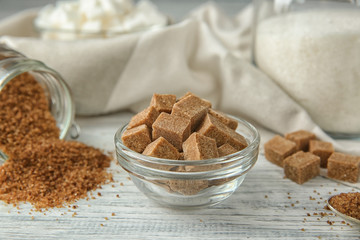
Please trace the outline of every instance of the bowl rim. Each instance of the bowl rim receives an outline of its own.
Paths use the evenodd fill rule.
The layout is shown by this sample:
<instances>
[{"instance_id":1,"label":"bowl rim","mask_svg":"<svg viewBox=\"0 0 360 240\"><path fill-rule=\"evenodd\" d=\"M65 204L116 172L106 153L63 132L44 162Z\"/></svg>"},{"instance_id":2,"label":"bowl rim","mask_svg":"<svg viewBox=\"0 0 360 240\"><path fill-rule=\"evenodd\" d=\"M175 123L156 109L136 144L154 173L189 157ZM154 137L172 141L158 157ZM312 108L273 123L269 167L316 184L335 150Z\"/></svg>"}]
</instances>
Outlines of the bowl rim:
<instances>
[{"instance_id":1,"label":"bowl rim","mask_svg":"<svg viewBox=\"0 0 360 240\"><path fill-rule=\"evenodd\" d=\"M247 121L228 114L227 115L243 125L254 134L253 140L249 143L247 147L241 150L231 154L224 156L216 158L207 159L199 160L177 160L160 158L144 155L140 153L136 152L124 145L121 139L123 132L127 129L128 123L125 124L116 131L114 138L116 152L125 150L126 152L125 154L138 159L145 162L156 164L162 164L178 166L200 166L232 162L236 156L236 161L243 159L248 155L258 148L260 144L260 135L258 130L252 124Z\"/></svg>"}]
</instances>

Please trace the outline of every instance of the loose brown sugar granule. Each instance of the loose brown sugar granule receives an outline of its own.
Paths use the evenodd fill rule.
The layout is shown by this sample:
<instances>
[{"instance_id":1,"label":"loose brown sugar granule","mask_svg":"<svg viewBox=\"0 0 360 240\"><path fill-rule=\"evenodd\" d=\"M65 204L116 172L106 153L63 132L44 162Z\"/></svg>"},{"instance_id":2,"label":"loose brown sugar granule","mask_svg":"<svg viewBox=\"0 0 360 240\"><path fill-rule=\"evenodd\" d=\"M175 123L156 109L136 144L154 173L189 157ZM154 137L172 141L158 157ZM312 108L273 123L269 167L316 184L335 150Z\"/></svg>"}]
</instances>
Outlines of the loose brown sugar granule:
<instances>
[{"instance_id":1,"label":"loose brown sugar granule","mask_svg":"<svg viewBox=\"0 0 360 240\"><path fill-rule=\"evenodd\" d=\"M352 193L342 193L333 197L329 200L330 205L334 207L335 209L344 214L360 220L360 192L356 192Z\"/></svg>"},{"instance_id":2,"label":"loose brown sugar granule","mask_svg":"<svg viewBox=\"0 0 360 240\"><path fill-rule=\"evenodd\" d=\"M57 128L55 120L48 109L49 109L48 101L43 89L31 75L27 73L23 73L10 81L0 92L0 149L10 153L14 147L19 147L29 141L33 141L39 139L55 139L59 138L59 129Z\"/></svg>"},{"instance_id":3,"label":"loose brown sugar granule","mask_svg":"<svg viewBox=\"0 0 360 240\"><path fill-rule=\"evenodd\" d=\"M110 166L111 158L105 155L99 150L79 142L71 141L66 141L54 139L41 142L42 143L30 143L18 150L0 168L0 199L8 203L29 202L33 204L37 209L53 207L62 207L66 203L70 203L87 196L88 191L94 190L110 179L111 174L106 172L106 168Z\"/></svg>"},{"instance_id":4,"label":"loose brown sugar granule","mask_svg":"<svg viewBox=\"0 0 360 240\"><path fill-rule=\"evenodd\" d=\"M29 202L34 205L37 210L41 210L41 208L60 207L87 196L87 192L95 189L107 181L111 181L112 177L105 169L110 166L111 159L99 150L81 143L58 140L60 132L49 109L48 99L41 85L29 73L23 73L10 81L0 92L0 149L10 157L0 168L0 200L15 205L21 202Z\"/></svg>"},{"instance_id":5,"label":"loose brown sugar granule","mask_svg":"<svg viewBox=\"0 0 360 240\"><path fill-rule=\"evenodd\" d=\"M327 220L327 223L330 225L332 225L336 222L328 220Z\"/></svg>"}]
</instances>

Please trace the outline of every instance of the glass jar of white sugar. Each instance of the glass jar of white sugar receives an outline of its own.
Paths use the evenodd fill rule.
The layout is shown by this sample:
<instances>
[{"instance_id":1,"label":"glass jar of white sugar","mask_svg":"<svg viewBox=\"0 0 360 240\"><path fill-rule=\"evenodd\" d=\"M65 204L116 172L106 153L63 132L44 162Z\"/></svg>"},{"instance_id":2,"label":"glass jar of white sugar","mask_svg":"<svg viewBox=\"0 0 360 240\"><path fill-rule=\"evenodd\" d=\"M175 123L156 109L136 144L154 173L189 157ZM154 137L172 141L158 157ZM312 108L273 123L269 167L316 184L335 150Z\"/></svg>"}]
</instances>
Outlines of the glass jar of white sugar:
<instances>
[{"instance_id":1,"label":"glass jar of white sugar","mask_svg":"<svg viewBox=\"0 0 360 240\"><path fill-rule=\"evenodd\" d=\"M286 92L305 109L319 126L334 137L360 137L360 14L359 1L331 0L254 0L256 9L253 59L256 65L271 78Z\"/></svg>"}]
</instances>

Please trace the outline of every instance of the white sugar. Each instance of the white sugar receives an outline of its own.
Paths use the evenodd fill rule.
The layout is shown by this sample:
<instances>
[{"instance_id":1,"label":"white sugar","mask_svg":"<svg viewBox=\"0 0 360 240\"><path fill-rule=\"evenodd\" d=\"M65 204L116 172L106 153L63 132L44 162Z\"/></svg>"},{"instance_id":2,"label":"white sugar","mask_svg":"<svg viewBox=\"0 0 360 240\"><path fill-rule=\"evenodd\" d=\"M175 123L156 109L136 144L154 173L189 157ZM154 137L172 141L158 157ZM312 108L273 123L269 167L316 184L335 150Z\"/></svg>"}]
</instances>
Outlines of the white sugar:
<instances>
[{"instance_id":1,"label":"white sugar","mask_svg":"<svg viewBox=\"0 0 360 240\"><path fill-rule=\"evenodd\" d=\"M308 11L296 12L267 19L258 25L255 57L257 65L275 81L291 96L308 111L314 120L326 131L345 133L360 133L360 11L350 10L332 10L326 11Z\"/></svg>"}]
</instances>

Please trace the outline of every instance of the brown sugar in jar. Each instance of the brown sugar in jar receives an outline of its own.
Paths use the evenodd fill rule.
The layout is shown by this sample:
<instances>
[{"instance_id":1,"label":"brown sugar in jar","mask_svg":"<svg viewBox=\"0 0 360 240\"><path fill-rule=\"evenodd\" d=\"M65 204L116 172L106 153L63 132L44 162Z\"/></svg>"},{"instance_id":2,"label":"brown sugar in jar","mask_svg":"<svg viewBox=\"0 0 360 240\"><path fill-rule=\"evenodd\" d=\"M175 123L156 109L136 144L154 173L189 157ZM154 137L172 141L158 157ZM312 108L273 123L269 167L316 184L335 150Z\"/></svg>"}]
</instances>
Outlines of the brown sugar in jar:
<instances>
[{"instance_id":1,"label":"brown sugar in jar","mask_svg":"<svg viewBox=\"0 0 360 240\"><path fill-rule=\"evenodd\" d=\"M28 58L22 54L10 48L6 45L0 43L0 92L6 87L9 82L13 82L13 78L31 78L37 82L41 88L32 88L31 90L18 85L23 88L17 90L14 86L12 94L22 93L22 97L18 101L35 101L35 99L40 100L40 98L44 98L44 102L41 103L42 107L45 107L56 121L56 125L59 129L59 138L63 139L69 134L72 127L76 125L74 121L75 113L75 108L72 96L69 88L65 81L61 76L61 75L41 62L33 59ZM9 98L11 96L3 96L3 99ZM7 99L8 102L12 101L11 99ZM73 135L77 135L76 131ZM38 94L40 90L42 93ZM8 108L11 110L10 105Z\"/></svg>"},{"instance_id":2,"label":"brown sugar in jar","mask_svg":"<svg viewBox=\"0 0 360 240\"><path fill-rule=\"evenodd\" d=\"M74 106L68 87L59 75L40 62L28 58L0 44L0 158L4 163L0 167L0 200L16 205L21 202L30 202L36 209L56 207L62 207L88 195L88 191L94 190L102 184L112 180L112 175L105 170L110 166L111 158L100 150L75 141L63 141L68 134L71 127L74 123Z\"/></svg>"}]
</instances>

